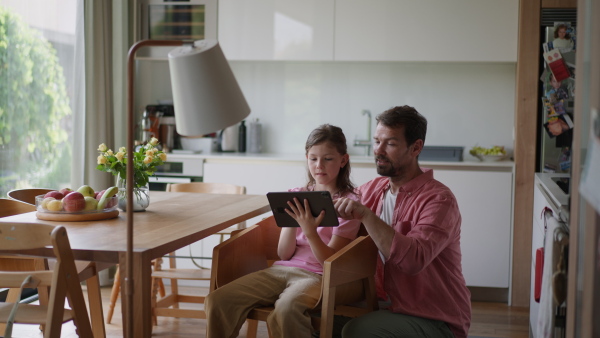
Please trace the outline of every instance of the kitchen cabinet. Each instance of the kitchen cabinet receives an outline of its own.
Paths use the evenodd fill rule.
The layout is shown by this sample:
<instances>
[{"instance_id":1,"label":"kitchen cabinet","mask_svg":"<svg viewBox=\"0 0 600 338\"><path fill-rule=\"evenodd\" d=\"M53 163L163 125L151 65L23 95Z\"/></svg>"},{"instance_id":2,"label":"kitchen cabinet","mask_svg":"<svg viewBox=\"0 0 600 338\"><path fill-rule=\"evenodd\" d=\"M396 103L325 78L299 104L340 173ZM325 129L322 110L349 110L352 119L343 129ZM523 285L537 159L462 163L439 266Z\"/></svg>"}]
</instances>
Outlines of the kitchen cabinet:
<instances>
[{"instance_id":1,"label":"kitchen cabinet","mask_svg":"<svg viewBox=\"0 0 600 338\"><path fill-rule=\"evenodd\" d=\"M229 60L379 61L488 62L517 62L518 0L465 0L447 1L433 0L423 1L401 0L314 0L306 1L282 0L219 0L218 37L225 54Z\"/></svg>"},{"instance_id":2,"label":"kitchen cabinet","mask_svg":"<svg viewBox=\"0 0 600 338\"><path fill-rule=\"evenodd\" d=\"M480 167L463 163L457 163L452 165L423 163L422 167L433 167L435 178L448 186L456 196L462 216L461 246L463 258L463 272L468 286L507 289L510 284L510 265L513 176L511 163L505 162L506 166L489 167L484 165ZM204 167L204 182L225 182L247 186L247 194L265 194L270 191L285 191L290 188L304 185L306 181L306 167L301 155L297 161L291 161L228 159L215 159L207 158ZM351 158L352 168L352 178L356 185L360 185L377 176L371 157L365 159L363 164Z\"/></svg>"},{"instance_id":3,"label":"kitchen cabinet","mask_svg":"<svg viewBox=\"0 0 600 338\"><path fill-rule=\"evenodd\" d=\"M308 60L329 61L333 60L333 36L334 0L307 0L303 1L289 0L220 0L218 15L218 38L225 55L230 60Z\"/></svg>"},{"instance_id":4,"label":"kitchen cabinet","mask_svg":"<svg viewBox=\"0 0 600 338\"><path fill-rule=\"evenodd\" d=\"M434 170L434 177L449 187L456 197L462 215L461 242L463 273L468 286L504 288L508 289L510 284L510 259L511 239L512 195L513 177L512 172L488 172L466 171Z\"/></svg>"},{"instance_id":5,"label":"kitchen cabinet","mask_svg":"<svg viewBox=\"0 0 600 338\"><path fill-rule=\"evenodd\" d=\"M335 23L334 50L335 60L344 61L429 61L440 62L449 61L472 62L517 62L517 40L519 5L519 0L459 0L451 1L375 0L367 1L357 0L335 0Z\"/></svg>"}]
</instances>

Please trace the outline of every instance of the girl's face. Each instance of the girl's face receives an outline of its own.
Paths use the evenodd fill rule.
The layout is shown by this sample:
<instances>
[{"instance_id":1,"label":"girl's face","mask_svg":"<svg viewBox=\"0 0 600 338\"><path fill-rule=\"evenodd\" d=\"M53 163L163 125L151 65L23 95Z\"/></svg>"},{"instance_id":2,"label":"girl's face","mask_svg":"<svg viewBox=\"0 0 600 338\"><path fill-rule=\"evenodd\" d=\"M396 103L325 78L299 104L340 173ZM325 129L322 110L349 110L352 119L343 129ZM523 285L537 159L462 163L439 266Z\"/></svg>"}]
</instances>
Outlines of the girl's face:
<instances>
[{"instance_id":1,"label":"girl's face","mask_svg":"<svg viewBox=\"0 0 600 338\"><path fill-rule=\"evenodd\" d=\"M328 142L313 145L309 150L307 154L307 162L310 173L315 180L317 185L315 190L327 190L334 193L337 191L336 182L340 169L344 167L348 162L349 158L348 154L343 155L339 153L335 147Z\"/></svg>"},{"instance_id":2,"label":"girl's face","mask_svg":"<svg viewBox=\"0 0 600 338\"><path fill-rule=\"evenodd\" d=\"M562 28L558 30L558 37L562 39L564 39L566 35L566 29L564 28Z\"/></svg>"}]
</instances>

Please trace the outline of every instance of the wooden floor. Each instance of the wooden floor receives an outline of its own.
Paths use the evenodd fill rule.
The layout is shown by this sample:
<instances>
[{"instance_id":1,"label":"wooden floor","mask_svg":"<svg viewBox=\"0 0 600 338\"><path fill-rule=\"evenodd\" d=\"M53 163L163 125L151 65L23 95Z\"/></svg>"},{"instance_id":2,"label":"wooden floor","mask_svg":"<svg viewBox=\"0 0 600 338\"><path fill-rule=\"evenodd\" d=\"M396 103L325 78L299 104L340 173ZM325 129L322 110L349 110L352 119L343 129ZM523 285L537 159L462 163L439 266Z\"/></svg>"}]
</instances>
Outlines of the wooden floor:
<instances>
[{"instance_id":1,"label":"wooden floor","mask_svg":"<svg viewBox=\"0 0 600 338\"><path fill-rule=\"evenodd\" d=\"M529 338L529 317L528 308L509 307L505 304L497 303L473 302L472 307L472 321L469 336L478 337L496 337ZM183 338L190 337L201 338L205 337L205 320L164 318L158 317L158 326L153 327L153 337L176 338ZM122 337L121 310L118 302L111 324L106 324L107 337ZM13 337L44 337L34 325L15 325L13 332ZM106 315L108 307L111 287L102 287L103 308ZM65 323L61 337L77 337L72 323ZM195 292L199 294L208 292L206 288L185 288L179 288L186 293ZM264 323L259 323L258 338L267 338L268 336ZM244 324L239 337L246 338L246 328Z\"/></svg>"}]
</instances>

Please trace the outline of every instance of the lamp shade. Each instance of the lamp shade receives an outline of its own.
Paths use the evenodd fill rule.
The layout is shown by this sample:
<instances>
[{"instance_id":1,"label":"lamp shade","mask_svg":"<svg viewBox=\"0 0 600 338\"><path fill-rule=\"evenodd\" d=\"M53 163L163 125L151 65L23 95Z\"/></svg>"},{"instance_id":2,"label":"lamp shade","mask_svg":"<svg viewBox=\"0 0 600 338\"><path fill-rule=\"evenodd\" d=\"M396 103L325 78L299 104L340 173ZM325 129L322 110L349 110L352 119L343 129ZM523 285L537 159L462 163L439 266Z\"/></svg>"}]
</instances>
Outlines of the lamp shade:
<instances>
[{"instance_id":1,"label":"lamp shade","mask_svg":"<svg viewBox=\"0 0 600 338\"><path fill-rule=\"evenodd\" d=\"M235 124L247 117L250 113L250 109L227 61L217 41L208 39L196 41L191 45L174 48L168 55L177 133L186 136L198 136L211 133Z\"/></svg>"}]
</instances>

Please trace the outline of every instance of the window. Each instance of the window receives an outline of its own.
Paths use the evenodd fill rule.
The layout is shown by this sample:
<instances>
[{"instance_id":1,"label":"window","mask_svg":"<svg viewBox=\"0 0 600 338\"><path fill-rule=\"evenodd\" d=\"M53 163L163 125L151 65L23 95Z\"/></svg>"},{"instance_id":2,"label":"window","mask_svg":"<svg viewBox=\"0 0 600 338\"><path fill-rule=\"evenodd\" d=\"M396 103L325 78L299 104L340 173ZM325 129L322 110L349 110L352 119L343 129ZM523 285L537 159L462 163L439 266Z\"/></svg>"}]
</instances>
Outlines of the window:
<instances>
[{"instance_id":1,"label":"window","mask_svg":"<svg viewBox=\"0 0 600 338\"><path fill-rule=\"evenodd\" d=\"M77 0L0 0L0 196L5 198L8 191L16 188L39 187L57 189L70 185L72 149L73 94L76 11Z\"/></svg>"}]
</instances>

